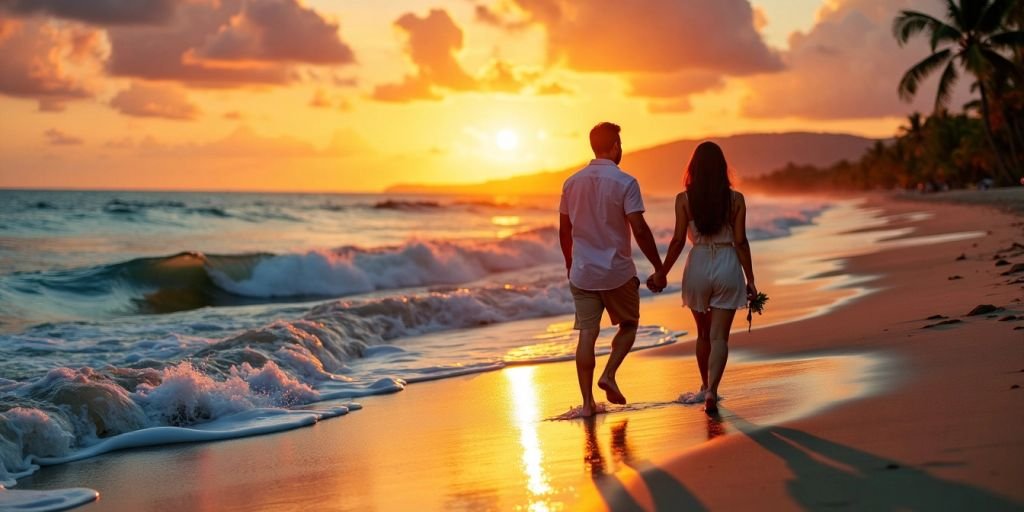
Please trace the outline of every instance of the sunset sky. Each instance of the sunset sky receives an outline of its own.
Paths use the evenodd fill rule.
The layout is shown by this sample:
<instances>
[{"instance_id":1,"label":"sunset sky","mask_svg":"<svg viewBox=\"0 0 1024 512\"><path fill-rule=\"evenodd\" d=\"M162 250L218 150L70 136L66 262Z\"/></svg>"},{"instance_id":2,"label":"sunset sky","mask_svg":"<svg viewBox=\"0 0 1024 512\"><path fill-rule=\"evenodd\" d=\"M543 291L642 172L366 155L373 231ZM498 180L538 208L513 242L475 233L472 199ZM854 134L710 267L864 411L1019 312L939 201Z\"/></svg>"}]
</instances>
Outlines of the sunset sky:
<instances>
[{"instance_id":1,"label":"sunset sky","mask_svg":"<svg viewBox=\"0 0 1024 512\"><path fill-rule=\"evenodd\" d=\"M902 71L925 55L924 43L899 49L890 33L891 20L901 7L940 13L938 0L387 0L115 0L96 2L60 0L0 0L0 187L349 191L377 190L398 182L472 182L570 166L588 158L587 129L601 119L621 123L626 151L672 140L746 132L825 131L884 137L892 135L909 111L930 111L935 81L927 81L914 105L900 102L895 89Z\"/></svg>"}]
</instances>

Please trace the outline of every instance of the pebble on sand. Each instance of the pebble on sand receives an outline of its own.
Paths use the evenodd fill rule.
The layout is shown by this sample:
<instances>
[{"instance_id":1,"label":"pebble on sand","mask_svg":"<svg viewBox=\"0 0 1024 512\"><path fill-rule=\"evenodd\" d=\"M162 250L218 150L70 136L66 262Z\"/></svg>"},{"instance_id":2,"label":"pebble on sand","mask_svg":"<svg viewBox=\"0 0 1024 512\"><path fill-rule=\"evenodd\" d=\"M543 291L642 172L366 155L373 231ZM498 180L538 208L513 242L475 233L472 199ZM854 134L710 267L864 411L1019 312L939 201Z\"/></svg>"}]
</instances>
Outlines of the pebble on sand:
<instances>
[{"instance_id":1,"label":"pebble on sand","mask_svg":"<svg viewBox=\"0 0 1024 512\"><path fill-rule=\"evenodd\" d=\"M973 316L982 315L990 313L997 311L1002 309L990 304L981 304L972 309L966 316Z\"/></svg>"}]
</instances>

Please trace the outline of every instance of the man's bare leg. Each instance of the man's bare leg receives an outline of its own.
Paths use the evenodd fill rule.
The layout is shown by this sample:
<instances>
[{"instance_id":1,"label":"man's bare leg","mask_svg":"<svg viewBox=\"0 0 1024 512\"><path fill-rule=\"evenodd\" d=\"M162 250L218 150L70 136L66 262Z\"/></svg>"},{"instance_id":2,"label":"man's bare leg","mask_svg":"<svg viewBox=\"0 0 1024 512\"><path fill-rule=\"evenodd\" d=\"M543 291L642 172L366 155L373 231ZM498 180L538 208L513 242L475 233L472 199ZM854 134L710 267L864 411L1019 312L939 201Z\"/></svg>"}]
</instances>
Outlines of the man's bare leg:
<instances>
[{"instance_id":1,"label":"man's bare leg","mask_svg":"<svg viewBox=\"0 0 1024 512\"><path fill-rule=\"evenodd\" d=\"M587 418L596 412L596 406L592 392L593 382L593 375L596 364L595 359L595 344L600 332L599 327L579 330L579 339L576 354L576 365L579 384L583 400L583 404L580 415Z\"/></svg>"},{"instance_id":2,"label":"man's bare leg","mask_svg":"<svg viewBox=\"0 0 1024 512\"><path fill-rule=\"evenodd\" d=\"M612 342L612 351L598 384L600 388L606 391L608 401L617 404L626 404L626 399L619 390L615 377L618 369L631 349L635 341L637 330L637 322L622 322Z\"/></svg>"}]
</instances>

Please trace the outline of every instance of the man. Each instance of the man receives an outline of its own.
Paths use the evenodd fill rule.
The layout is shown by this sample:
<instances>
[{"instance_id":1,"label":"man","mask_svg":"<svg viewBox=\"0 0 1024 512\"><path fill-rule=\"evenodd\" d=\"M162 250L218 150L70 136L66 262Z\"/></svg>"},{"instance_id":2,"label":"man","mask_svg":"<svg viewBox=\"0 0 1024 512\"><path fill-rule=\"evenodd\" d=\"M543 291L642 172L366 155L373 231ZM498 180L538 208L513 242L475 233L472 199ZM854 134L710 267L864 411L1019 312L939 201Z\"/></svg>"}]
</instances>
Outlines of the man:
<instances>
[{"instance_id":1,"label":"man","mask_svg":"<svg viewBox=\"0 0 1024 512\"><path fill-rule=\"evenodd\" d=\"M605 391L609 402L623 405L627 402L616 383L616 372L634 343L639 319L639 281L631 254L630 229L642 251L654 267L651 290L660 291L665 287L662 264L652 233L643 216L645 210L637 181L617 167L622 155L620 126L603 121L590 131L590 141L595 157L590 164L568 178L563 187L560 204L560 240L576 311L574 328L580 331L576 356L577 373L583 400L581 416L587 417L597 412L592 390L595 361L595 347L603 311L607 310L612 323L619 326L606 367L597 385Z\"/></svg>"}]
</instances>

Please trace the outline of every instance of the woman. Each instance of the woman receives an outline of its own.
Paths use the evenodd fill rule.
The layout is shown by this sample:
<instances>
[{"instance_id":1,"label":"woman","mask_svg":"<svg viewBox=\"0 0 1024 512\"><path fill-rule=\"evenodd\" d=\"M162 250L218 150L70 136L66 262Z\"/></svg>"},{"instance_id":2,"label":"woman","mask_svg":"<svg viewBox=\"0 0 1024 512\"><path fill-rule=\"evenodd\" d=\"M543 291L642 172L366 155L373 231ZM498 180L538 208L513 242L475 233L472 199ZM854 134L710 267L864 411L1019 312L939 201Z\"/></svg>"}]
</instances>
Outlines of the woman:
<instances>
[{"instance_id":1,"label":"woman","mask_svg":"<svg viewBox=\"0 0 1024 512\"><path fill-rule=\"evenodd\" d=\"M702 382L706 413L717 413L718 390L728 358L728 337L735 313L757 295L752 266L751 253L745 230L746 208L743 195L731 189L726 160L719 146L711 142L703 142L695 149L685 176L685 191L677 195L675 205L676 223L662 271L667 274L679 257L689 236L693 246L685 263L682 284L683 304L691 309L698 328L696 355Z\"/></svg>"}]
</instances>

